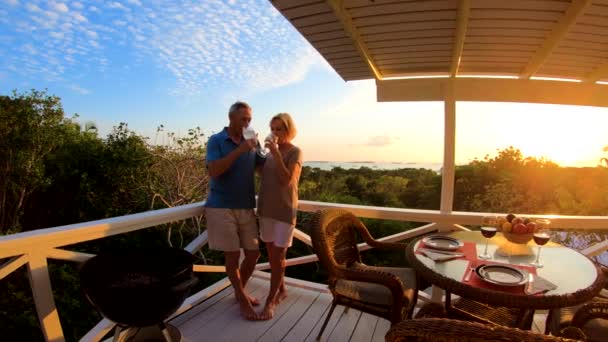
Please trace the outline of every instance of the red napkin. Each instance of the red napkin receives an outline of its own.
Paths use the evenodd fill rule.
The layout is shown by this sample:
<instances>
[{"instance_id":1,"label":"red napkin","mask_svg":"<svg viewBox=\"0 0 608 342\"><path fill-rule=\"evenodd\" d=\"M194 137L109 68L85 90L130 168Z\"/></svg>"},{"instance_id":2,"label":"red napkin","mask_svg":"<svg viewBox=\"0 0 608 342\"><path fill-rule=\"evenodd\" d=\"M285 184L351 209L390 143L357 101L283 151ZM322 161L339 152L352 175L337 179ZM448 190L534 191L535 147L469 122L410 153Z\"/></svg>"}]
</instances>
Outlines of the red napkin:
<instances>
[{"instance_id":1,"label":"red napkin","mask_svg":"<svg viewBox=\"0 0 608 342\"><path fill-rule=\"evenodd\" d=\"M507 264L503 263L484 260L471 260L463 277L462 282L470 285L476 287L500 291L516 294L524 294L524 290L527 283L517 286L502 286L489 283L485 281L478 277L475 271L471 271L473 272L468 282L463 280L470 271L471 273L470 267L476 267L481 264L492 265L505 265L527 271L529 273L536 275L536 268L532 266L516 265Z\"/></svg>"},{"instance_id":2,"label":"red napkin","mask_svg":"<svg viewBox=\"0 0 608 342\"><path fill-rule=\"evenodd\" d=\"M476 260L477 258L476 244L473 242L464 241L464 243L463 247L461 247L455 250L451 250L450 252L461 253L465 254L463 255L465 256L459 258L463 258L467 260ZM416 252L417 254L421 254L423 253L419 251L421 248L427 248L433 250L433 248L427 246L421 241L418 245Z\"/></svg>"}]
</instances>

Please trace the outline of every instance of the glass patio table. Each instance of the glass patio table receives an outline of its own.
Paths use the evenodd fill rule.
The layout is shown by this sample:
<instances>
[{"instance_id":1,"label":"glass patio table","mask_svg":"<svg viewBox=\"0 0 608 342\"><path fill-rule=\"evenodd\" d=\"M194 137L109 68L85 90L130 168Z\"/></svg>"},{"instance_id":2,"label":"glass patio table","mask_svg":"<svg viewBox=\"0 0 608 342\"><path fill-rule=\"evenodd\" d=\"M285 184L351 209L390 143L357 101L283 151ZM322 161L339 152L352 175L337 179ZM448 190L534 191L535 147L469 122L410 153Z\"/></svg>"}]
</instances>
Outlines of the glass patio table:
<instances>
[{"instance_id":1,"label":"glass patio table","mask_svg":"<svg viewBox=\"0 0 608 342\"><path fill-rule=\"evenodd\" d=\"M464 275L469 269L469 260L459 259L437 262L421 254L415 253L422 238L410 242L406 251L407 260L421 278L445 290L444 313L451 317L518 327L524 329L530 329L535 310L573 306L590 300L601 291L603 284L603 275L599 268L588 258L576 251L554 243L549 243L543 247L541 258L544 267L536 269L536 274L556 285L558 287L543 294L527 295L524 291L516 292L476 286L463 282ZM515 265L527 265L535 259L537 250L533 241L525 245L512 245L499 233L489 241L488 250L492 257L491 261ZM482 255L485 244L485 240L479 231L458 231L446 235L462 240L476 243L477 255ZM502 247L517 249L505 255L498 250ZM460 298L452 303L451 294L457 294ZM484 263L487 261L479 259L477 263ZM508 316L513 318L510 322Z\"/></svg>"}]
</instances>

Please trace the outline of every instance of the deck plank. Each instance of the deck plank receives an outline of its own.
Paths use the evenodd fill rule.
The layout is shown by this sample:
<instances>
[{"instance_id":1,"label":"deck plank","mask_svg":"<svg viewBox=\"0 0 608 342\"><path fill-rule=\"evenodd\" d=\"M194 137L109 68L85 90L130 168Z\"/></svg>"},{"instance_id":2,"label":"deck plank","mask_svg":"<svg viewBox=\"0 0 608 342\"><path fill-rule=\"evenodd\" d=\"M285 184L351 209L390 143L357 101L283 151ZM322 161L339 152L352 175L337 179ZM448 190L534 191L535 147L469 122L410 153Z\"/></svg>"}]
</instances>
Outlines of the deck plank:
<instances>
[{"instance_id":1,"label":"deck plank","mask_svg":"<svg viewBox=\"0 0 608 342\"><path fill-rule=\"evenodd\" d=\"M354 309L349 309L341 315L339 321L329 335L328 341L337 342L348 342L350 339L353 333L358 321L361 316L362 312Z\"/></svg>"},{"instance_id":2,"label":"deck plank","mask_svg":"<svg viewBox=\"0 0 608 342\"><path fill-rule=\"evenodd\" d=\"M191 319L194 319L203 312L208 309L223 298L233 293L232 286L227 287L211 297L178 316L170 320L170 323L175 326L180 326L184 324Z\"/></svg>"},{"instance_id":3,"label":"deck plank","mask_svg":"<svg viewBox=\"0 0 608 342\"><path fill-rule=\"evenodd\" d=\"M212 337L219 332L227 325L232 323L244 321L240 315L238 304L233 292L230 295L226 296L212 306L197 317L188 321L179 327L183 337L188 341L214 340ZM247 289L250 294L258 297L265 294L265 290L260 283L252 279L247 283Z\"/></svg>"},{"instance_id":4,"label":"deck plank","mask_svg":"<svg viewBox=\"0 0 608 342\"><path fill-rule=\"evenodd\" d=\"M306 290L300 290L301 294L294 304L290 307L288 311L277 320L273 318L276 322L257 340L263 342L270 342L281 341L289 332L294 326L298 325L303 316L316 300L320 293L316 293ZM283 303L279 304L283 306ZM291 296L291 289L290 294Z\"/></svg>"},{"instance_id":5,"label":"deck plank","mask_svg":"<svg viewBox=\"0 0 608 342\"><path fill-rule=\"evenodd\" d=\"M320 319L324 319L324 316L327 312L332 300L332 295L325 293L321 293L303 315L298 322L296 326L293 327L283 339L284 342L297 342L304 340L318 323Z\"/></svg>"},{"instance_id":6,"label":"deck plank","mask_svg":"<svg viewBox=\"0 0 608 342\"><path fill-rule=\"evenodd\" d=\"M335 326L338 322L344 310L344 306L338 305L335 309L323 333L323 335L319 341L329 341L327 337L329 336ZM314 328L310 332L304 341L307 342L312 342L317 341L316 338L327 315L329 311L330 306L329 305L321 317L320 316L318 321Z\"/></svg>"},{"instance_id":7,"label":"deck plank","mask_svg":"<svg viewBox=\"0 0 608 342\"><path fill-rule=\"evenodd\" d=\"M371 341L374 333L375 328L380 318L377 316L366 313L362 313L360 318L358 322L350 339L351 342L367 342Z\"/></svg>"},{"instance_id":8,"label":"deck plank","mask_svg":"<svg viewBox=\"0 0 608 342\"><path fill-rule=\"evenodd\" d=\"M389 330L391 325L389 320L383 319L379 319L377 324L372 338L372 342L384 342L385 340L385 336L388 331Z\"/></svg>"},{"instance_id":9,"label":"deck plank","mask_svg":"<svg viewBox=\"0 0 608 342\"><path fill-rule=\"evenodd\" d=\"M245 320L240 316L238 304L235 299L233 290L230 286L211 296L181 315L170 321L179 328L184 342L212 341L259 341L263 342L278 341L293 342L298 341L316 341L316 337L328 313L332 300L331 294L311 288L294 285L289 288L289 297L277 307L273 320L252 322ZM321 341L381 342L390 327L390 321L350 308L346 314L343 306L337 306L323 334ZM268 291L269 280L252 277L246 288L250 294L259 298L263 304ZM534 317L532 331L543 334L546 317L546 311L538 311ZM263 307L255 307L256 311L260 311ZM289 280L296 283L296 279Z\"/></svg>"},{"instance_id":10,"label":"deck plank","mask_svg":"<svg viewBox=\"0 0 608 342\"><path fill-rule=\"evenodd\" d=\"M218 336L217 341L244 341L242 340L255 341L260 336L264 335L265 332L272 328L272 326L280 320L284 314L288 313L291 308L301 296L304 291L303 290L291 288L289 295L281 304L276 307L275 312L275 316L272 320L264 321L252 321L242 320L230 327L230 329L224 329L221 335ZM269 283L266 282L262 287L267 294ZM262 308L256 308L256 311L260 312ZM261 282L263 280L256 280Z\"/></svg>"}]
</instances>

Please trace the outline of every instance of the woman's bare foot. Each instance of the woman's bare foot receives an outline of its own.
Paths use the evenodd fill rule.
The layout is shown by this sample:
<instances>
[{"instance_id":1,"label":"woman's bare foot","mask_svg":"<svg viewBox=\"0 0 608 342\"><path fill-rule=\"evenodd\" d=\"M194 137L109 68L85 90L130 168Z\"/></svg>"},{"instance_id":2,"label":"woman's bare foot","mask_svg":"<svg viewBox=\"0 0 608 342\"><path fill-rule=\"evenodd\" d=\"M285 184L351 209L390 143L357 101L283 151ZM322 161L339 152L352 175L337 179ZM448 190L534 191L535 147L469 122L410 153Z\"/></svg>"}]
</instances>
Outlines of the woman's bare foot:
<instances>
[{"instance_id":1,"label":"woman's bare foot","mask_svg":"<svg viewBox=\"0 0 608 342\"><path fill-rule=\"evenodd\" d=\"M239 300L240 312L243 317L244 318L248 320L255 320L259 319L257 314L253 309L251 304L249 300L243 301Z\"/></svg>"},{"instance_id":2,"label":"woman's bare foot","mask_svg":"<svg viewBox=\"0 0 608 342\"><path fill-rule=\"evenodd\" d=\"M260 305L260 301L255 297L251 296L247 294L248 295L246 295L249 301L252 306L256 306Z\"/></svg>"},{"instance_id":3,"label":"woman's bare foot","mask_svg":"<svg viewBox=\"0 0 608 342\"><path fill-rule=\"evenodd\" d=\"M275 304L271 301L267 302L263 310L257 317L258 320L269 320L273 318Z\"/></svg>"}]
</instances>

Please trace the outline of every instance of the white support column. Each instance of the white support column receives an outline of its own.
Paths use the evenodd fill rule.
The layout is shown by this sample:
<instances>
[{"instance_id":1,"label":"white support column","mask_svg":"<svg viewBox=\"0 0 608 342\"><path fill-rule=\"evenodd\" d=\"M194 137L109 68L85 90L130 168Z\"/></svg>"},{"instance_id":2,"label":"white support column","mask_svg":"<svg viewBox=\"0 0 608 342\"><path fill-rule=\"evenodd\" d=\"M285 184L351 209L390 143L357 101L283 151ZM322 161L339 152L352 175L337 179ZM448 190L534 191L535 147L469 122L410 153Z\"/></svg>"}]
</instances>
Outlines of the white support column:
<instances>
[{"instance_id":1,"label":"white support column","mask_svg":"<svg viewBox=\"0 0 608 342\"><path fill-rule=\"evenodd\" d=\"M34 300L41 327L46 341L57 342L61 342L65 341L61 325L56 307L54 301L48 268L46 254L30 254L28 266L30 282Z\"/></svg>"},{"instance_id":2,"label":"white support column","mask_svg":"<svg viewBox=\"0 0 608 342\"><path fill-rule=\"evenodd\" d=\"M455 148L456 126L456 105L453 80L450 80L444 84L443 91L445 109L444 118L444 150L442 176L442 185L440 211L443 214L452 212L453 206L454 185L455 175Z\"/></svg>"}]
</instances>

